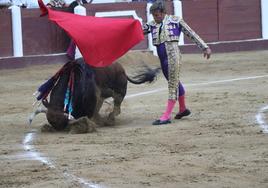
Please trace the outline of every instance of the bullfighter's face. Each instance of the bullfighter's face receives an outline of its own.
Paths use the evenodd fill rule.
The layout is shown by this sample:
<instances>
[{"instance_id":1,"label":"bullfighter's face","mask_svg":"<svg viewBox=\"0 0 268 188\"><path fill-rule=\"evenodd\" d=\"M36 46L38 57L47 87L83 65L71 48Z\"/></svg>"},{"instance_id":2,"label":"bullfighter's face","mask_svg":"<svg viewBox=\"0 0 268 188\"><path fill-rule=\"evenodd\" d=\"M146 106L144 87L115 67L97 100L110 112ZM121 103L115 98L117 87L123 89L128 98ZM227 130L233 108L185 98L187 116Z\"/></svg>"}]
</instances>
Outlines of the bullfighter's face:
<instances>
[{"instance_id":1,"label":"bullfighter's face","mask_svg":"<svg viewBox=\"0 0 268 188\"><path fill-rule=\"evenodd\" d=\"M162 22L165 16L165 13L159 10L155 10L152 14L154 19L157 24L158 22L158 24Z\"/></svg>"}]
</instances>

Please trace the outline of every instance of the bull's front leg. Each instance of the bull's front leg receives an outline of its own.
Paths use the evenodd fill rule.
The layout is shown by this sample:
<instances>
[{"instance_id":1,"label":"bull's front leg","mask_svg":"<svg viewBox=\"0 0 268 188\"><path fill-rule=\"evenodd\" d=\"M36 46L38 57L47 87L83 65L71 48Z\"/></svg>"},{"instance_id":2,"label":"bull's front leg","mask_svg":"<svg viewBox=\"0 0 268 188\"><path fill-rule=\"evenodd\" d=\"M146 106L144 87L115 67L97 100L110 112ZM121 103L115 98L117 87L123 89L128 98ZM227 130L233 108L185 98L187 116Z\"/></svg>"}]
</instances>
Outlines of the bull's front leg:
<instances>
[{"instance_id":1,"label":"bull's front leg","mask_svg":"<svg viewBox=\"0 0 268 188\"><path fill-rule=\"evenodd\" d=\"M99 113L100 110L103 104L104 100L103 98L99 96L98 98L97 96L97 101L95 110L93 116L93 118L92 118L94 122L98 125L103 125L103 122L101 117Z\"/></svg>"}]
</instances>

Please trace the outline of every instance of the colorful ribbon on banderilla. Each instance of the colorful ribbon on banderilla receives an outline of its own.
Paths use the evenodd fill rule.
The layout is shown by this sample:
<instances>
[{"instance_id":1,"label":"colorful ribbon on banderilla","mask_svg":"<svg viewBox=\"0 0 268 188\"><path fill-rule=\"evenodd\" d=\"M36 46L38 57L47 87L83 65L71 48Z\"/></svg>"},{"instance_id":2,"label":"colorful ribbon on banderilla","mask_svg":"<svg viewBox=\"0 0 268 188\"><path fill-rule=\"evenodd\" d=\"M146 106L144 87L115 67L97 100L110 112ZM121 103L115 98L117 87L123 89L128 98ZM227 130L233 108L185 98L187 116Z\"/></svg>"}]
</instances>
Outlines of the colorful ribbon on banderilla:
<instances>
[{"instance_id":1,"label":"colorful ribbon on banderilla","mask_svg":"<svg viewBox=\"0 0 268 188\"><path fill-rule=\"evenodd\" d=\"M65 94L64 105L64 112L67 112L68 114L68 119L71 119L71 114L73 110L72 103L74 88L74 72L72 71L71 70L69 79L68 84L68 86Z\"/></svg>"},{"instance_id":2,"label":"colorful ribbon on banderilla","mask_svg":"<svg viewBox=\"0 0 268 188\"><path fill-rule=\"evenodd\" d=\"M47 100L48 97L50 93L53 89L57 83L61 76L64 72L70 70L70 72L67 89L66 89L64 101L64 106L63 111L67 113L68 113L68 118L71 119L71 113L73 112L73 108L72 104L74 89L74 76L73 65L76 63L72 62L68 62L58 71L49 79L44 83L40 86L34 94L36 97L37 102L40 101ZM36 103L35 101L34 105Z\"/></svg>"}]
</instances>

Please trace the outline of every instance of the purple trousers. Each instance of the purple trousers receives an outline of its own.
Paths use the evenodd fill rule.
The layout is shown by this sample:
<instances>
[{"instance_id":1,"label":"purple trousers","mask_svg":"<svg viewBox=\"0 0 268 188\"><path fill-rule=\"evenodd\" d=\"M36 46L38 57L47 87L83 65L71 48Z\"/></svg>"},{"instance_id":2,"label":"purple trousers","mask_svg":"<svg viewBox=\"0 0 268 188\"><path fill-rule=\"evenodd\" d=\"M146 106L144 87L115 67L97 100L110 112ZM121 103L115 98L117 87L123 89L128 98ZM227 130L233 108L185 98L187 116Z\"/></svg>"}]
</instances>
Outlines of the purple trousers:
<instances>
[{"instance_id":1,"label":"purple trousers","mask_svg":"<svg viewBox=\"0 0 268 188\"><path fill-rule=\"evenodd\" d=\"M159 57L161 65L161 68L164 75L167 80L169 80L168 65L169 67L167 52L166 53L166 48L164 43L161 44L155 47L157 47L157 53ZM183 96L185 93L184 87L183 86L181 82L179 82L178 85L179 96Z\"/></svg>"}]
</instances>

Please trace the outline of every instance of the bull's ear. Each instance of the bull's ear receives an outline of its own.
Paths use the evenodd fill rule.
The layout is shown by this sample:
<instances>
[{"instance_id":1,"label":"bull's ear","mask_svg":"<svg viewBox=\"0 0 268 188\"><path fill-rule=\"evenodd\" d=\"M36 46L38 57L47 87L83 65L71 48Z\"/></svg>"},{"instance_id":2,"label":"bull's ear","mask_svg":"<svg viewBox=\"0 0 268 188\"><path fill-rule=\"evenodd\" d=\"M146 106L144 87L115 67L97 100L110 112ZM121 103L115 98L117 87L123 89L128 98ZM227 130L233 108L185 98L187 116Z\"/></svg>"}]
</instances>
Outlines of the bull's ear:
<instances>
[{"instance_id":1,"label":"bull's ear","mask_svg":"<svg viewBox=\"0 0 268 188\"><path fill-rule=\"evenodd\" d=\"M42 102L43 105L47 108L49 108L49 103L47 99L43 99Z\"/></svg>"}]
</instances>

